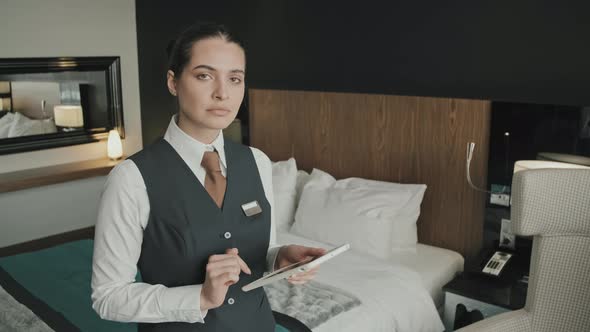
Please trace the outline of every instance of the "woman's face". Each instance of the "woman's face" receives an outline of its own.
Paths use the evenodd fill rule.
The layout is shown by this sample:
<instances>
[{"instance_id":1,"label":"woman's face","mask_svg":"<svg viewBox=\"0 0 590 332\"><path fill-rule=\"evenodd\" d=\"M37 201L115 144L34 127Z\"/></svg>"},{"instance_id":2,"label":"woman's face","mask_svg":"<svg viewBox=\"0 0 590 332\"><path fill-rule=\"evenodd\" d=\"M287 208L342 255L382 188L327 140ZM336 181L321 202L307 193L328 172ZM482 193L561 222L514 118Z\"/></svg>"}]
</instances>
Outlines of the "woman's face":
<instances>
[{"instance_id":1,"label":"woman's face","mask_svg":"<svg viewBox=\"0 0 590 332\"><path fill-rule=\"evenodd\" d=\"M226 41L220 38L207 38L193 44L190 61L185 66L180 76L168 71L168 86L172 94L177 94L180 108L179 123L184 122L184 127L192 131L212 131L216 132L227 127L235 118L244 96L245 88L245 54L242 48L235 43Z\"/></svg>"}]
</instances>

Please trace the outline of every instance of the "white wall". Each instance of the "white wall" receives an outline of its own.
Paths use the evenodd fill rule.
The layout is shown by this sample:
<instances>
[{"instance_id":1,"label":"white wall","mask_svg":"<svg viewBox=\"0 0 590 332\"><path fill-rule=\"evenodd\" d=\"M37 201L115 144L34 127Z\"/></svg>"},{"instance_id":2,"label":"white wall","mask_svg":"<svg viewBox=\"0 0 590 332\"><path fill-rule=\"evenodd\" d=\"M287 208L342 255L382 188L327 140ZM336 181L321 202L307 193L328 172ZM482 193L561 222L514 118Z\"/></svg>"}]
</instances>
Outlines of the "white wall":
<instances>
[{"instance_id":1,"label":"white wall","mask_svg":"<svg viewBox=\"0 0 590 332\"><path fill-rule=\"evenodd\" d=\"M23 190L10 193L0 194L0 212L1 216L0 231L0 247L31 240L67 231L83 228L94 225L97 213L99 196L103 186L105 177L95 177L82 180Z\"/></svg>"},{"instance_id":2,"label":"white wall","mask_svg":"<svg viewBox=\"0 0 590 332\"><path fill-rule=\"evenodd\" d=\"M135 0L0 0L0 58L17 57L100 56L120 56L124 119L126 136L123 142L125 155L130 155L141 149L141 129L135 10ZM36 188L10 193L0 193L0 247L33 239L93 225L100 192L105 177L90 179ZM0 156L0 173L32 168L106 157L106 141L94 143Z\"/></svg>"}]
</instances>

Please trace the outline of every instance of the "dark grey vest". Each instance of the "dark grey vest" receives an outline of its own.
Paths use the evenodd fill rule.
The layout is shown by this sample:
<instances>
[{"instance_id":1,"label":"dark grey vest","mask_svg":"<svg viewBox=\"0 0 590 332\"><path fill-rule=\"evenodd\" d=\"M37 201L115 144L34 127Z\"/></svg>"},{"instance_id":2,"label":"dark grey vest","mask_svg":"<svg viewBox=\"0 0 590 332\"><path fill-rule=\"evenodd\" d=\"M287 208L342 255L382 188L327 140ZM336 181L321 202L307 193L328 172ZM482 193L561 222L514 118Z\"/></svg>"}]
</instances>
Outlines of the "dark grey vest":
<instances>
[{"instance_id":1,"label":"dark grey vest","mask_svg":"<svg viewBox=\"0 0 590 332\"><path fill-rule=\"evenodd\" d=\"M241 290L242 286L262 276L266 268L266 256L269 244L270 228L270 206L266 198L256 163L251 148L225 140L225 150L227 165L227 190L220 210L187 165L167 141L160 139L153 144L129 158L137 165L145 183L150 204L150 217L144 233L141 253L138 264L143 281L150 284L162 284L168 287L198 284L204 283L206 266L209 256L224 253L226 249L234 247L239 248L239 254L252 270L252 275L241 274L239 282L229 288L224 304L220 307L209 311L205 318L205 324L176 322L151 324L139 323L139 331L165 331L169 332L198 331L275 331L275 322L267 299L262 287L246 293ZM246 217L240 205L258 200L263 212L251 217Z\"/></svg>"}]
</instances>

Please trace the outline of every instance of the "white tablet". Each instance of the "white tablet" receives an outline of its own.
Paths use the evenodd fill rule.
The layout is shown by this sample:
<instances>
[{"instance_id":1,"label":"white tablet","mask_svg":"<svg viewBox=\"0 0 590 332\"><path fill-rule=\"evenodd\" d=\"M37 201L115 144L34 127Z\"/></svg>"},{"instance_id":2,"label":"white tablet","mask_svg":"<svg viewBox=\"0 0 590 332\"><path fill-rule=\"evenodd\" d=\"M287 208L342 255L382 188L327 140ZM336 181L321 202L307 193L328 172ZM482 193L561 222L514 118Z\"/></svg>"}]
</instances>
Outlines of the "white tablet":
<instances>
[{"instance_id":1,"label":"white tablet","mask_svg":"<svg viewBox=\"0 0 590 332\"><path fill-rule=\"evenodd\" d=\"M298 262L279 269L260 278L242 287L242 291L249 291L268 284L278 280L285 279L295 274L307 271L344 252L350 248L350 244L344 244L325 253L324 255Z\"/></svg>"}]
</instances>

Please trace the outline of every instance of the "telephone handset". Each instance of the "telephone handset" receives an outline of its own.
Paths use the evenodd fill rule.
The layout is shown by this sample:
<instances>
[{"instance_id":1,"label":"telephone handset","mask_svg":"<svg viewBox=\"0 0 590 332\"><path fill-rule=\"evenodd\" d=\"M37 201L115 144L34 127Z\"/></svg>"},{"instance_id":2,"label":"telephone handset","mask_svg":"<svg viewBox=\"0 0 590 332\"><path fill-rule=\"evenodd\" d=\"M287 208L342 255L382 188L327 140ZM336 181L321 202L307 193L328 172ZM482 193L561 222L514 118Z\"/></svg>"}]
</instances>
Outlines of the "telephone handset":
<instances>
[{"instance_id":1,"label":"telephone handset","mask_svg":"<svg viewBox=\"0 0 590 332\"><path fill-rule=\"evenodd\" d=\"M513 254L505 252L500 251L496 251L483 268L482 272L489 275L496 276L500 275Z\"/></svg>"}]
</instances>

